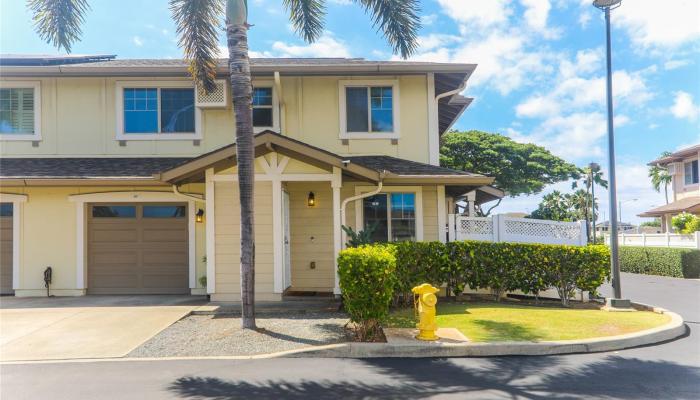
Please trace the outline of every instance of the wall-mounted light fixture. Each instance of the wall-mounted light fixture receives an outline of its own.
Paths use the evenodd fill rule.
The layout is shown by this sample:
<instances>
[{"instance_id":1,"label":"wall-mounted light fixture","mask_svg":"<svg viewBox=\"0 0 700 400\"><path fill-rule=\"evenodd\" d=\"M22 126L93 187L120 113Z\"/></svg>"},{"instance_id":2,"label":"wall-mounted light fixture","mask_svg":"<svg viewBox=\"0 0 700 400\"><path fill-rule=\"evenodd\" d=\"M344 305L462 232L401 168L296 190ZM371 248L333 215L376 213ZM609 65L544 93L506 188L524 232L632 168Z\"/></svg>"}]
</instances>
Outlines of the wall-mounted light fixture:
<instances>
[{"instance_id":1,"label":"wall-mounted light fixture","mask_svg":"<svg viewBox=\"0 0 700 400\"><path fill-rule=\"evenodd\" d=\"M199 208L196 214L196 222L199 223L203 222L204 210Z\"/></svg>"},{"instance_id":2,"label":"wall-mounted light fixture","mask_svg":"<svg viewBox=\"0 0 700 400\"><path fill-rule=\"evenodd\" d=\"M311 207L315 207L316 203L315 199L315 195L313 192L309 192L307 199L307 206Z\"/></svg>"}]
</instances>

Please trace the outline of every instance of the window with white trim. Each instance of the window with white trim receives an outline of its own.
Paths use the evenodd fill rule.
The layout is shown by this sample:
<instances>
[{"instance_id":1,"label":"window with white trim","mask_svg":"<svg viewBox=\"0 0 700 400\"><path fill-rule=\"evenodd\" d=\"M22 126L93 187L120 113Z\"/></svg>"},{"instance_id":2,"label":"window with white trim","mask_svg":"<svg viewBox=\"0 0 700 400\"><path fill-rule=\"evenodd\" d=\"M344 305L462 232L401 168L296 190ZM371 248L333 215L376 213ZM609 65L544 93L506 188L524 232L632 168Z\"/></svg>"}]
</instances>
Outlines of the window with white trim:
<instances>
[{"instance_id":1,"label":"window with white trim","mask_svg":"<svg viewBox=\"0 0 700 400\"><path fill-rule=\"evenodd\" d=\"M698 160L692 160L694 161L684 162L684 183L686 186L700 183L699 176L699 171Z\"/></svg>"},{"instance_id":2,"label":"window with white trim","mask_svg":"<svg viewBox=\"0 0 700 400\"><path fill-rule=\"evenodd\" d=\"M373 242L381 242L412 241L416 241L416 193L410 193L394 192L392 193L381 193L363 199L363 220L364 230L373 229L371 237Z\"/></svg>"},{"instance_id":3,"label":"window with white trim","mask_svg":"<svg viewBox=\"0 0 700 400\"><path fill-rule=\"evenodd\" d=\"M374 82L352 81L340 81L340 107L341 129L340 134L341 138L398 138L398 86L395 81L378 81Z\"/></svg>"},{"instance_id":4,"label":"window with white trim","mask_svg":"<svg viewBox=\"0 0 700 400\"><path fill-rule=\"evenodd\" d=\"M39 118L40 114L40 88L38 82L2 82L0 85L0 140L31 140L33 141L41 139Z\"/></svg>"},{"instance_id":5,"label":"window with white trim","mask_svg":"<svg viewBox=\"0 0 700 400\"><path fill-rule=\"evenodd\" d=\"M201 111L195 106L195 97L194 88L191 82L165 82L157 86L151 82L117 82L117 103L118 123L117 140L150 140L197 139L201 138L199 123Z\"/></svg>"},{"instance_id":6,"label":"window with white trim","mask_svg":"<svg viewBox=\"0 0 700 400\"><path fill-rule=\"evenodd\" d=\"M273 91L272 87L254 87L253 90L252 106L253 110L253 126L256 128L271 128L275 126L274 122L273 107Z\"/></svg>"}]
</instances>

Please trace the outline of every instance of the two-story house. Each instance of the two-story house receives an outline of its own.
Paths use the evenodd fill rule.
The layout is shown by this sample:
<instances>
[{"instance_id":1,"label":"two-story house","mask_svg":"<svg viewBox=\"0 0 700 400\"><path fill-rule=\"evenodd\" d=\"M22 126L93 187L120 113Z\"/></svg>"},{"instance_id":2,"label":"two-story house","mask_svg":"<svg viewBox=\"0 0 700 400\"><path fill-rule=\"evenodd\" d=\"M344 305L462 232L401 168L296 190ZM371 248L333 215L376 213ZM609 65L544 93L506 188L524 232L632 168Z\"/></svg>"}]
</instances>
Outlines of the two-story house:
<instances>
[{"instance_id":1,"label":"two-story house","mask_svg":"<svg viewBox=\"0 0 700 400\"><path fill-rule=\"evenodd\" d=\"M207 95L195 89L182 60L120 60L111 56L5 57L0 60L0 200L2 204L2 290L20 296L45 296L44 271L52 267L51 293L57 295L110 294L209 293L213 300L239 300L239 208L237 190L235 131L225 60L220 60L217 90ZM357 230L376 223L375 241L446 240L448 212L460 198L476 205L503 196L486 176L439 167L439 136L451 127L472 100L459 95L476 65L415 62L379 62L360 59L252 59L256 165L255 206L256 248L256 299L279 300L286 291L339 292L335 260L344 243L342 224Z\"/></svg>"},{"instance_id":2,"label":"two-story house","mask_svg":"<svg viewBox=\"0 0 700 400\"><path fill-rule=\"evenodd\" d=\"M641 217L656 217L661 218L662 232L668 232L672 231L671 221L672 217L682 212L688 212L696 215L700 215L700 179L699 172L700 150L700 144L698 144L675 152L666 157L652 161L649 165L657 165L668 170L669 173L672 177L671 188L672 196L669 204L654 208L639 215Z\"/></svg>"}]
</instances>

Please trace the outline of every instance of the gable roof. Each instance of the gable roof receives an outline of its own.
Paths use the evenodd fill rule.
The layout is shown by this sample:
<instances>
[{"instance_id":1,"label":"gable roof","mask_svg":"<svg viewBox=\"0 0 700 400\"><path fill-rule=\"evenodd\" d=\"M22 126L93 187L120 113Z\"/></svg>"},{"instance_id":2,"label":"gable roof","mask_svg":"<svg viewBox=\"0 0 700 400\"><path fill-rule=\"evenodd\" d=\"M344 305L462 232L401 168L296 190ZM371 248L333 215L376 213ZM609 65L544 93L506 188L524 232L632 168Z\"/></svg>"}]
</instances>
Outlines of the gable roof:
<instances>
[{"instance_id":1,"label":"gable roof","mask_svg":"<svg viewBox=\"0 0 700 400\"><path fill-rule=\"evenodd\" d=\"M265 131L254 135L255 157L272 152L276 152L307 163L329 170L336 166L346 175L354 178L371 182L414 184L426 184L430 183L483 186L493 182L493 178L478 174L474 174L388 156L342 156L271 131ZM203 180L205 169L223 170L236 164L236 148L234 143L182 163L157 175L158 180L175 184Z\"/></svg>"},{"instance_id":2,"label":"gable roof","mask_svg":"<svg viewBox=\"0 0 700 400\"><path fill-rule=\"evenodd\" d=\"M700 197L688 197L676 201L647 211L638 215L640 217L659 217L665 214L683 212L687 212L695 214L700 213Z\"/></svg>"}]
</instances>

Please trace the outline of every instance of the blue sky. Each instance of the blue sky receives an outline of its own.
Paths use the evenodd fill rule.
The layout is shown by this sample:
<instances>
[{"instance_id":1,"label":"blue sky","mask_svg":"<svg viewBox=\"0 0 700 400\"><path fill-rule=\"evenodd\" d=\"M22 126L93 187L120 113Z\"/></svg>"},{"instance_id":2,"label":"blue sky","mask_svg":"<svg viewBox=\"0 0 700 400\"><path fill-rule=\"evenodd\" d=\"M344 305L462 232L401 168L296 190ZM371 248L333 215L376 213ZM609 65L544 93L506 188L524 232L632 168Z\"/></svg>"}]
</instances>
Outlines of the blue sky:
<instances>
[{"instance_id":1,"label":"blue sky","mask_svg":"<svg viewBox=\"0 0 700 400\"><path fill-rule=\"evenodd\" d=\"M476 129L508 135L516 140L535 142L579 166L595 161L607 166L604 83L604 23L601 13L587 0L422 0L421 5L423 27L420 32L421 47L414 59L441 62L466 62L479 64L464 94L476 99L454 127L461 129ZM613 14L613 33L619 197L623 202L623 219L638 221L634 214L664 203L663 196L653 191L646 175L646 163L662 152L700 142L700 3L696 0L666 0L661 8L652 0L626 0ZM359 7L349 0L329 0L325 34L316 44L306 45L290 28L281 0L250 0L250 44L253 56L364 57L370 59L389 59L395 57ZM122 58L176 58L181 56L166 0L91 0L82 42L75 45L73 52L115 54ZM40 40L32 30L31 19L22 1L2 0L0 11L0 53L55 53L54 49ZM540 195L505 200L498 211L532 211L540 200ZM544 194L554 189L569 190L569 183L548 187ZM601 192L601 210L607 207L606 193Z\"/></svg>"}]
</instances>

